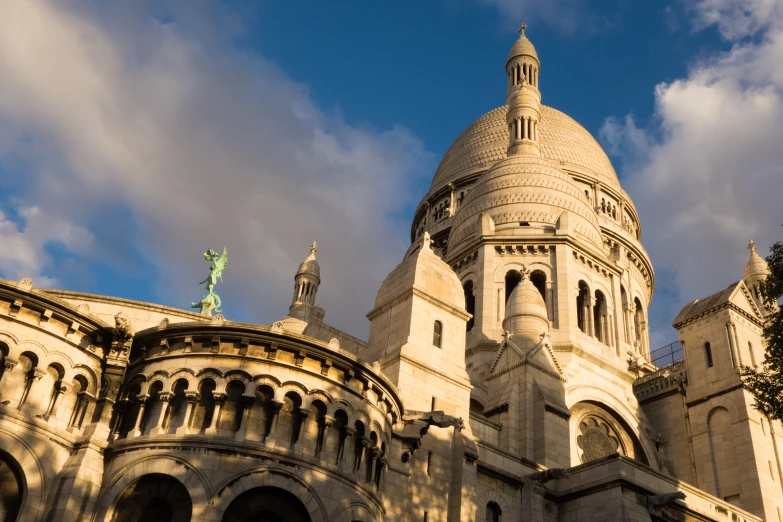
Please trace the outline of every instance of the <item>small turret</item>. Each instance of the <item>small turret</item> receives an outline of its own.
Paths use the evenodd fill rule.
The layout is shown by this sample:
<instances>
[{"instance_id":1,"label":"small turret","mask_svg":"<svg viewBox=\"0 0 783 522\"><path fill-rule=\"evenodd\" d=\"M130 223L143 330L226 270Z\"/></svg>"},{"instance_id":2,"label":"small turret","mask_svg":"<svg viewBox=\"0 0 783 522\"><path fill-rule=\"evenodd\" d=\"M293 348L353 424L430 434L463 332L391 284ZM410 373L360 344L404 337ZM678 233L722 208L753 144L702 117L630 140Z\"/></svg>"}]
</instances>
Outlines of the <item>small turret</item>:
<instances>
[{"instance_id":1,"label":"small turret","mask_svg":"<svg viewBox=\"0 0 783 522\"><path fill-rule=\"evenodd\" d=\"M506 103L508 107L507 118L509 134L508 156L525 154L529 155L540 156L540 150L538 142L538 128L541 117L540 108L541 95L538 89L538 73L540 65L534 46L525 35L526 24L521 25L519 38L513 45L508 58L506 66L508 81L508 90L506 96Z\"/></svg>"},{"instance_id":2,"label":"small turret","mask_svg":"<svg viewBox=\"0 0 783 522\"><path fill-rule=\"evenodd\" d=\"M764 259L757 253L754 241L750 240L747 247L750 251L750 256L745 266L744 273L744 280L745 284L751 292L756 303L763 312L766 309L763 297L760 290L760 284L770 273L768 265Z\"/></svg>"},{"instance_id":3,"label":"small turret","mask_svg":"<svg viewBox=\"0 0 783 522\"><path fill-rule=\"evenodd\" d=\"M502 325L504 330L513 336L517 343L521 344L528 342L531 347L541 341L541 333L547 333L550 325L548 319L546 305L539 291L532 282L527 271L522 270L520 283L513 290L507 302L505 315Z\"/></svg>"},{"instance_id":4,"label":"small turret","mask_svg":"<svg viewBox=\"0 0 783 522\"><path fill-rule=\"evenodd\" d=\"M314 241L310 247L310 253L307 257L300 265L295 276L295 288L292 303L289 309L289 316L296 317L306 320L310 311L315 305L316 294L320 283L320 267L315 256L317 246Z\"/></svg>"}]
</instances>

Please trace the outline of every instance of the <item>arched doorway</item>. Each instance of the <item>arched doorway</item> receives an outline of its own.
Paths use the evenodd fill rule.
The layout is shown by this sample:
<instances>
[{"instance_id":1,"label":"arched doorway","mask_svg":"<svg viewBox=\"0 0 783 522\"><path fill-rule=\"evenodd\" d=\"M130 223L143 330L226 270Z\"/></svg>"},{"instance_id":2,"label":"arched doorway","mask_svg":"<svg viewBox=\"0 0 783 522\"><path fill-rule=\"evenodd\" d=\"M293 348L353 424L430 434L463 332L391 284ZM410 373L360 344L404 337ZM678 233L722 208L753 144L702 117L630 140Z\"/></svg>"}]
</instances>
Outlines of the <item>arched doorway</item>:
<instances>
[{"instance_id":1,"label":"arched doorway","mask_svg":"<svg viewBox=\"0 0 783 522\"><path fill-rule=\"evenodd\" d=\"M0 451L0 522L15 522L19 514L22 503L25 490L24 476L19 465L14 458L4 452Z\"/></svg>"},{"instance_id":2,"label":"arched doorway","mask_svg":"<svg viewBox=\"0 0 783 522\"><path fill-rule=\"evenodd\" d=\"M284 489L273 487L259 487L248 490L236 497L227 508L223 515L222 522L311 522L311 518L304 504L294 495Z\"/></svg>"},{"instance_id":3,"label":"arched doorway","mask_svg":"<svg viewBox=\"0 0 783 522\"><path fill-rule=\"evenodd\" d=\"M126 489L120 497L114 512L112 522L189 522L192 514L192 503L189 493L183 484L169 475L152 473L145 475Z\"/></svg>"}]
</instances>

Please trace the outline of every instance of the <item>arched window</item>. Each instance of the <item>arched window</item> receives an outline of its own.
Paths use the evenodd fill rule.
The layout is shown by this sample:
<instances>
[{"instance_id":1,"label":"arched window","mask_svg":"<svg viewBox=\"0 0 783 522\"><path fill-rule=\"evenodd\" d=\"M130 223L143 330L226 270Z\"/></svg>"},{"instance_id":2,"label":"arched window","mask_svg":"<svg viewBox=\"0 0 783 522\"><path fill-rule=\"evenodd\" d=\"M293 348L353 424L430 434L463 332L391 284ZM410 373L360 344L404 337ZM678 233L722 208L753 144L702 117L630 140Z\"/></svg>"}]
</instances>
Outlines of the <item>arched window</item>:
<instances>
[{"instance_id":1,"label":"arched window","mask_svg":"<svg viewBox=\"0 0 783 522\"><path fill-rule=\"evenodd\" d=\"M475 297L473 293L473 281L467 281L463 287L465 297L466 309L467 312L472 315L475 315ZM472 330L475 322L474 317L471 317L466 324L466 329L468 332Z\"/></svg>"},{"instance_id":2,"label":"arched window","mask_svg":"<svg viewBox=\"0 0 783 522\"><path fill-rule=\"evenodd\" d=\"M433 340L433 345L441 349L442 341L442 334L443 326L440 321L434 321Z\"/></svg>"},{"instance_id":3,"label":"arched window","mask_svg":"<svg viewBox=\"0 0 783 522\"><path fill-rule=\"evenodd\" d=\"M530 280L537 289L541 295L546 305L547 303L546 290L547 276L542 270L536 270L530 273Z\"/></svg>"},{"instance_id":4,"label":"arched window","mask_svg":"<svg viewBox=\"0 0 783 522\"><path fill-rule=\"evenodd\" d=\"M486 522L501 522L501 518L502 512L500 506L495 502L489 502L486 507Z\"/></svg>"},{"instance_id":5,"label":"arched window","mask_svg":"<svg viewBox=\"0 0 783 522\"><path fill-rule=\"evenodd\" d=\"M505 280L505 302L507 303L510 296L514 289L518 285L521 280L521 275L517 270L512 270L506 273Z\"/></svg>"},{"instance_id":6,"label":"arched window","mask_svg":"<svg viewBox=\"0 0 783 522\"><path fill-rule=\"evenodd\" d=\"M215 408L215 400L213 392L216 390L216 382L210 378L203 379L199 386L199 399L194 408L191 422L191 426L193 433L198 433L202 434L210 427Z\"/></svg>"},{"instance_id":7,"label":"arched window","mask_svg":"<svg viewBox=\"0 0 783 522\"><path fill-rule=\"evenodd\" d=\"M175 384L172 391L173 395L169 402L169 410L167 418L164 423L164 429L166 433L172 434L176 433L177 428L186 425L188 419L184 419L187 412L187 399L185 393L188 387L188 381L185 379L178 379Z\"/></svg>"},{"instance_id":8,"label":"arched window","mask_svg":"<svg viewBox=\"0 0 783 522\"><path fill-rule=\"evenodd\" d=\"M308 422L310 426L314 425L314 431L309 434L314 436L314 454L317 455L323 450L325 437L326 425L326 417L327 409L324 403L319 400L314 400L311 405L312 415L311 413L312 421Z\"/></svg>"},{"instance_id":9,"label":"arched window","mask_svg":"<svg viewBox=\"0 0 783 522\"><path fill-rule=\"evenodd\" d=\"M634 327L636 339L640 344L640 348L641 350L642 337L644 318L644 314L642 305L639 299L635 297L634 302Z\"/></svg>"},{"instance_id":10,"label":"arched window","mask_svg":"<svg viewBox=\"0 0 783 522\"><path fill-rule=\"evenodd\" d=\"M601 342L608 345L607 305L605 296L600 290L596 290L595 295L595 303L593 309L593 321L595 333L595 337Z\"/></svg>"},{"instance_id":11,"label":"arched window","mask_svg":"<svg viewBox=\"0 0 783 522\"><path fill-rule=\"evenodd\" d=\"M580 281L578 285L577 308L577 316L578 328L584 333L589 334L589 324L588 326L590 310L589 311L590 303L590 290L588 286L584 281Z\"/></svg>"},{"instance_id":12,"label":"arched window","mask_svg":"<svg viewBox=\"0 0 783 522\"><path fill-rule=\"evenodd\" d=\"M469 403L469 407L470 413L475 415L484 416L484 407L478 400L471 398Z\"/></svg>"},{"instance_id":13,"label":"arched window","mask_svg":"<svg viewBox=\"0 0 783 522\"><path fill-rule=\"evenodd\" d=\"M713 357L712 355L711 346L709 342L705 342L704 345L705 355L707 366L708 367L712 367L714 366Z\"/></svg>"}]
</instances>

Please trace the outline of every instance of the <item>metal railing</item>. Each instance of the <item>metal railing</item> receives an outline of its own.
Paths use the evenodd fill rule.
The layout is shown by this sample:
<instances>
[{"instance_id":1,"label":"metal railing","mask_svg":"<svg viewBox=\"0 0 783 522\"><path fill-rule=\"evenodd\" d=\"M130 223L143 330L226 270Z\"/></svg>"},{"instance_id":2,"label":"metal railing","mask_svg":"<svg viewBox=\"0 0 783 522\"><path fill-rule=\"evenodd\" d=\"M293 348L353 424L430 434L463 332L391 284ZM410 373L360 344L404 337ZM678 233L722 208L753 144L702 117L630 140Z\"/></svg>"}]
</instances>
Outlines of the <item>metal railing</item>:
<instances>
[{"instance_id":1,"label":"metal railing","mask_svg":"<svg viewBox=\"0 0 783 522\"><path fill-rule=\"evenodd\" d=\"M673 364L673 363L684 360L684 354L682 346L680 342L676 341L658 349L651 351L650 362L659 368L663 368Z\"/></svg>"}]
</instances>

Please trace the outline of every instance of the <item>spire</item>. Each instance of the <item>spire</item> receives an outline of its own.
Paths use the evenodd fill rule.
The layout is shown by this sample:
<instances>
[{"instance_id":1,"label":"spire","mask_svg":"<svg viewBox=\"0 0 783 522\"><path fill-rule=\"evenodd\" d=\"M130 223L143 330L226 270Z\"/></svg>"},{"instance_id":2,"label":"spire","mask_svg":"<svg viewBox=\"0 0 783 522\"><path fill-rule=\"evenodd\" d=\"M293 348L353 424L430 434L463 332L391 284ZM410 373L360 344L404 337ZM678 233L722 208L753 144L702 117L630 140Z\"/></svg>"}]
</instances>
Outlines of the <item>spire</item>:
<instances>
[{"instance_id":1,"label":"spire","mask_svg":"<svg viewBox=\"0 0 783 522\"><path fill-rule=\"evenodd\" d=\"M315 305L315 299L318 287L320 283L320 267L316 259L315 254L317 247L316 241L310 245L310 253L299 266L295 276L295 289L290 311L299 306L312 307Z\"/></svg>"},{"instance_id":2,"label":"spire","mask_svg":"<svg viewBox=\"0 0 783 522\"><path fill-rule=\"evenodd\" d=\"M744 281L751 293L758 306L765 311L763 296L761 295L760 284L769 274L769 268L767 262L756 251L755 242L751 239L748 244L748 248L750 252L749 258L745 265L744 274Z\"/></svg>"},{"instance_id":3,"label":"spire","mask_svg":"<svg viewBox=\"0 0 783 522\"><path fill-rule=\"evenodd\" d=\"M524 266L520 273L521 277L520 281L507 300L505 315L502 325L504 330L516 336L521 336L537 342L541 333L549 330L549 323L547 314L546 305L539 291L530 279L528 270Z\"/></svg>"},{"instance_id":4,"label":"spire","mask_svg":"<svg viewBox=\"0 0 783 522\"><path fill-rule=\"evenodd\" d=\"M522 23L519 30L519 37L512 47L507 60L506 69L508 80L508 90L506 96L506 103L508 107L507 120L509 135L508 156L524 154L540 156L540 149L538 143L538 128L540 120L540 103L541 97L538 87L538 73L540 65L536 51L532 43L525 35L527 25Z\"/></svg>"}]
</instances>

